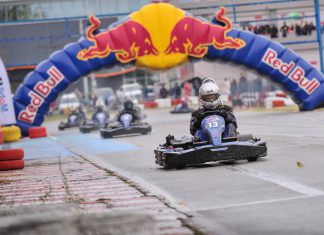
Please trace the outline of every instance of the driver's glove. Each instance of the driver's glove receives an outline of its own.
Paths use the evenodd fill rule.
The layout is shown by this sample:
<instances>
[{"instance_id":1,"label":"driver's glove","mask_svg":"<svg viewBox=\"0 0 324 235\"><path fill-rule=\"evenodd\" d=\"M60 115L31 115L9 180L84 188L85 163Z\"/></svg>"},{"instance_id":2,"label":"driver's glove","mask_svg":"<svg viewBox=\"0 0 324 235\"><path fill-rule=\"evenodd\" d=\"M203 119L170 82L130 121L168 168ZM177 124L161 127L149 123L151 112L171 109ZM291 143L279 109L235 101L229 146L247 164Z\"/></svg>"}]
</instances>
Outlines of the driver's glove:
<instances>
[{"instance_id":1,"label":"driver's glove","mask_svg":"<svg viewBox=\"0 0 324 235\"><path fill-rule=\"evenodd\" d=\"M201 122L202 120L205 116L204 112L201 110L199 110L197 114L196 119L199 123L200 120Z\"/></svg>"},{"instance_id":2,"label":"driver's glove","mask_svg":"<svg viewBox=\"0 0 324 235\"><path fill-rule=\"evenodd\" d=\"M223 117L225 121L229 121L229 116L227 112L224 110L219 111L219 113L221 114L219 115Z\"/></svg>"}]
</instances>

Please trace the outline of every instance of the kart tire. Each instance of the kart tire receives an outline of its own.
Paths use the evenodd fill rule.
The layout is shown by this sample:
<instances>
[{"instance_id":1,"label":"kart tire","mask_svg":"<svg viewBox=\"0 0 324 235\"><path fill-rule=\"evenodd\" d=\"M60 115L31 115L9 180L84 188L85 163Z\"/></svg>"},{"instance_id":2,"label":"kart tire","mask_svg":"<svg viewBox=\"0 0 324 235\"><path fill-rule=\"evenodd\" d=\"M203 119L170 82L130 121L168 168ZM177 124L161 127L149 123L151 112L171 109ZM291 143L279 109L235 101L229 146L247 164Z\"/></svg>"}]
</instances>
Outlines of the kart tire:
<instances>
[{"instance_id":1,"label":"kart tire","mask_svg":"<svg viewBox=\"0 0 324 235\"><path fill-rule=\"evenodd\" d=\"M32 138L36 138L47 137L47 132L45 127L33 127L28 129L29 137Z\"/></svg>"},{"instance_id":2,"label":"kart tire","mask_svg":"<svg viewBox=\"0 0 324 235\"><path fill-rule=\"evenodd\" d=\"M1 166L1 161L7 161L16 160L20 160L24 158L24 150L20 148L18 149L12 149L0 150L0 164Z\"/></svg>"},{"instance_id":3,"label":"kart tire","mask_svg":"<svg viewBox=\"0 0 324 235\"><path fill-rule=\"evenodd\" d=\"M182 169L186 167L186 165L184 164L173 164L163 163L163 167L166 169Z\"/></svg>"},{"instance_id":4,"label":"kart tire","mask_svg":"<svg viewBox=\"0 0 324 235\"><path fill-rule=\"evenodd\" d=\"M7 126L2 128L4 137L4 142L14 142L19 140L21 136L21 131L19 127L15 126Z\"/></svg>"},{"instance_id":5,"label":"kart tire","mask_svg":"<svg viewBox=\"0 0 324 235\"><path fill-rule=\"evenodd\" d=\"M80 127L79 129L81 133L90 133L91 129L90 131L90 128Z\"/></svg>"},{"instance_id":6,"label":"kart tire","mask_svg":"<svg viewBox=\"0 0 324 235\"><path fill-rule=\"evenodd\" d=\"M24 167L24 160L22 159L18 160L2 161L0 161L0 171L13 170L19 169L23 169Z\"/></svg>"},{"instance_id":7,"label":"kart tire","mask_svg":"<svg viewBox=\"0 0 324 235\"><path fill-rule=\"evenodd\" d=\"M247 160L249 162L253 162L257 161L258 157L248 157Z\"/></svg>"},{"instance_id":8,"label":"kart tire","mask_svg":"<svg viewBox=\"0 0 324 235\"><path fill-rule=\"evenodd\" d=\"M104 132L100 131L100 133L101 137L105 139L108 138L113 138L113 135L111 134L106 133L108 132Z\"/></svg>"},{"instance_id":9,"label":"kart tire","mask_svg":"<svg viewBox=\"0 0 324 235\"><path fill-rule=\"evenodd\" d=\"M64 124L66 123L61 122L58 127L58 128L60 131L64 130L66 125Z\"/></svg>"},{"instance_id":10,"label":"kart tire","mask_svg":"<svg viewBox=\"0 0 324 235\"><path fill-rule=\"evenodd\" d=\"M241 141L245 141L254 140L254 138L252 134L247 134L243 135L238 135L238 140Z\"/></svg>"}]
</instances>

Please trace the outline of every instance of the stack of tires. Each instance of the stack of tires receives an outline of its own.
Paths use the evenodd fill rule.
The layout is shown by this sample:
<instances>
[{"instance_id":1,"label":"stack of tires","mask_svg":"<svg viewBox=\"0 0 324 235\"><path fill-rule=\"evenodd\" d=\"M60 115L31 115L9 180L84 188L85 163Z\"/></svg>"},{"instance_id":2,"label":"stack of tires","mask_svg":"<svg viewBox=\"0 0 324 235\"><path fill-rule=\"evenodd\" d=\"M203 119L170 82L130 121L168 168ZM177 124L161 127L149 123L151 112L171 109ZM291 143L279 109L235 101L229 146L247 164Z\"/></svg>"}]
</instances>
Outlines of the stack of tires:
<instances>
[{"instance_id":1,"label":"stack of tires","mask_svg":"<svg viewBox=\"0 0 324 235\"><path fill-rule=\"evenodd\" d=\"M6 149L4 150L0 150L0 171L15 170L24 168L24 153L23 149Z\"/></svg>"},{"instance_id":2,"label":"stack of tires","mask_svg":"<svg viewBox=\"0 0 324 235\"><path fill-rule=\"evenodd\" d=\"M45 127L33 127L28 129L28 133L30 138L38 138L47 137L47 132Z\"/></svg>"}]
</instances>

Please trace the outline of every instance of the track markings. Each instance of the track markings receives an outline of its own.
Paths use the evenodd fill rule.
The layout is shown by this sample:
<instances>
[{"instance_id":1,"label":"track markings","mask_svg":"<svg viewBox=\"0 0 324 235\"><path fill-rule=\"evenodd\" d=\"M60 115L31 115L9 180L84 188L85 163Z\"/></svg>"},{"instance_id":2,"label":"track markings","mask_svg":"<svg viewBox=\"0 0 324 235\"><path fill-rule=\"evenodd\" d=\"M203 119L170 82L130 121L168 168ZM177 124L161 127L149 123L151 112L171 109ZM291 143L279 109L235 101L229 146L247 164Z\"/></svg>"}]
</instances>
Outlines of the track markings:
<instances>
[{"instance_id":1,"label":"track markings","mask_svg":"<svg viewBox=\"0 0 324 235\"><path fill-rule=\"evenodd\" d=\"M320 196L324 195L324 192L320 190L312 188L289 179L281 176L269 173L256 171L234 166L226 166L227 169L239 172L256 178L276 184L304 195L309 196Z\"/></svg>"}]
</instances>

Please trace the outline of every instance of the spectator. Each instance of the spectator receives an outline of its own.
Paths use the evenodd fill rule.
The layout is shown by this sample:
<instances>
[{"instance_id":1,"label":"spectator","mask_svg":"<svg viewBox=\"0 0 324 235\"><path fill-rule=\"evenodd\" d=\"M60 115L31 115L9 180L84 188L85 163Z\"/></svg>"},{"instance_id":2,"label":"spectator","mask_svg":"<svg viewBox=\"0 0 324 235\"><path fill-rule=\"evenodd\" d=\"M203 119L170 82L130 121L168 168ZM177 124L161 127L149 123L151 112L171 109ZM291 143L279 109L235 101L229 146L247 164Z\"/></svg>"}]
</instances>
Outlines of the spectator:
<instances>
[{"instance_id":1,"label":"spectator","mask_svg":"<svg viewBox=\"0 0 324 235\"><path fill-rule=\"evenodd\" d=\"M92 97L92 107L95 108L97 100L98 100L98 98L96 94L93 94Z\"/></svg>"},{"instance_id":2,"label":"spectator","mask_svg":"<svg viewBox=\"0 0 324 235\"><path fill-rule=\"evenodd\" d=\"M232 99L234 98L237 93L237 85L238 87L236 79L233 79L231 82L230 86L230 90Z\"/></svg>"},{"instance_id":3,"label":"spectator","mask_svg":"<svg viewBox=\"0 0 324 235\"><path fill-rule=\"evenodd\" d=\"M241 75L239 79L239 93L243 93L248 91L248 86L247 79L244 73L242 72L239 74Z\"/></svg>"},{"instance_id":4,"label":"spectator","mask_svg":"<svg viewBox=\"0 0 324 235\"><path fill-rule=\"evenodd\" d=\"M200 78L199 77L195 77L194 79L193 77L193 86L195 94L195 96L199 96L199 89L202 84L202 82Z\"/></svg>"},{"instance_id":5,"label":"spectator","mask_svg":"<svg viewBox=\"0 0 324 235\"><path fill-rule=\"evenodd\" d=\"M187 81L185 81L184 84L184 92L185 100L186 102L190 102L189 95L190 97L191 90L191 86L189 82Z\"/></svg>"},{"instance_id":6,"label":"spectator","mask_svg":"<svg viewBox=\"0 0 324 235\"><path fill-rule=\"evenodd\" d=\"M177 82L176 83L175 81L174 86L172 90L172 94L173 98L177 99L181 97L181 88Z\"/></svg>"},{"instance_id":7,"label":"spectator","mask_svg":"<svg viewBox=\"0 0 324 235\"><path fill-rule=\"evenodd\" d=\"M316 30L316 28L314 24L313 23L312 21L309 25L308 34L308 35L312 35L312 31Z\"/></svg>"},{"instance_id":8,"label":"spectator","mask_svg":"<svg viewBox=\"0 0 324 235\"><path fill-rule=\"evenodd\" d=\"M282 33L282 37L287 37L287 35L289 28L286 24L286 22L284 22L283 26L281 26L280 30Z\"/></svg>"},{"instance_id":9,"label":"spectator","mask_svg":"<svg viewBox=\"0 0 324 235\"><path fill-rule=\"evenodd\" d=\"M278 36L278 30L277 26L273 25L272 25L270 29L270 37L273 38L277 38Z\"/></svg>"},{"instance_id":10,"label":"spectator","mask_svg":"<svg viewBox=\"0 0 324 235\"><path fill-rule=\"evenodd\" d=\"M160 90L160 96L162 99L167 98L168 94L168 90L166 89L164 84L162 84L162 86Z\"/></svg>"},{"instance_id":11,"label":"spectator","mask_svg":"<svg viewBox=\"0 0 324 235\"><path fill-rule=\"evenodd\" d=\"M295 24L295 30L296 36L300 36L302 33L302 29L300 25L299 24Z\"/></svg>"}]
</instances>

